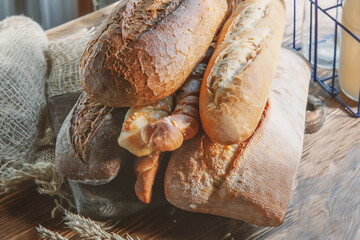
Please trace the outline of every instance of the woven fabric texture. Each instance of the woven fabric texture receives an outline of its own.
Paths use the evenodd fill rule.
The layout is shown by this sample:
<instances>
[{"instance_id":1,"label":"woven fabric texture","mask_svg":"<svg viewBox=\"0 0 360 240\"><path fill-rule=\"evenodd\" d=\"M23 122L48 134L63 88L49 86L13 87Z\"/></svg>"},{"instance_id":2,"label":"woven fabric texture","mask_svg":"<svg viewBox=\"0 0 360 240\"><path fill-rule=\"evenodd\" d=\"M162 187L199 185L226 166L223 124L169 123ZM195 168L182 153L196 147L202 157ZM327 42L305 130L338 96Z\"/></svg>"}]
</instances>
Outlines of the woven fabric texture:
<instances>
[{"instance_id":1,"label":"woven fabric texture","mask_svg":"<svg viewBox=\"0 0 360 240\"><path fill-rule=\"evenodd\" d=\"M47 64L45 53L48 47L48 40L45 33L39 25L30 19L25 17L11 17L0 22L0 124L0 165L13 161L31 163L34 159L34 155L36 151L36 140L38 133L38 124L40 120L42 112L46 105L45 94L45 84L47 69Z\"/></svg>"},{"instance_id":2,"label":"woven fabric texture","mask_svg":"<svg viewBox=\"0 0 360 240\"><path fill-rule=\"evenodd\" d=\"M80 58L82 54L86 47L86 45L94 31L92 29L88 30L84 28L76 33L67 37L53 41L49 42L49 56L51 63L51 68L49 76L47 80L47 93L48 97L51 97L71 93L83 92L79 79L79 64Z\"/></svg>"}]
</instances>

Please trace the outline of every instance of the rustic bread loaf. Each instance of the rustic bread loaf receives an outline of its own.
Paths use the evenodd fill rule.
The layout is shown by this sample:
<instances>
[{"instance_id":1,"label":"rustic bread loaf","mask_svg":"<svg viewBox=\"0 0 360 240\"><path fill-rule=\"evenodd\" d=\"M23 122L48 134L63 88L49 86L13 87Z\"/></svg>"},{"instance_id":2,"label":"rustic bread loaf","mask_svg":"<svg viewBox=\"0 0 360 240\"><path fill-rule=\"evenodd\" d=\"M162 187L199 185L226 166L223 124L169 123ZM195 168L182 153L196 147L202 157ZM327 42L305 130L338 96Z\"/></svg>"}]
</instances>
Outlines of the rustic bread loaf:
<instances>
[{"instance_id":1,"label":"rustic bread loaf","mask_svg":"<svg viewBox=\"0 0 360 240\"><path fill-rule=\"evenodd\" d=\"M306 61L290 50L281 49L278 65L272 85L268 103L254 134L246 141L240 144L224 145L212 142L202 130L194 139L185 142L178 150L174 151L168 166L165 179L165 193L168 201L177 207L187 210L224 216L246 221L257 225L278 226L283 222L302 152L308 85L311 74L311 69Z\"/></svg>"},{"instance_id":2,"label":"rustic bread loaf","mask_svg":"<svg viewBox=\"0 0 360 240\"><path fill-rule=\"evenodd\" d=\"M209 137L214 141L223 144L231 144L243 142L252 135L260 119L268 98L283 34L285 15L284 3L280 0L248 0L240 3L234 12L227 21L220 33L216 49L209 63L201 86L199 107L202 126Z\"/></svg>"},{"instance_id":3,"label":"rustic bread loaf","mask_svg":"<svg viewBox=\"0 0 360 240\"><path fill-rule=\"evenodd\" d=\"M117 174L123 162L133 158L128 152L117 144L117 138L120 133L125 114L127 109L106 107L100 104L87 97L86 93L83 93L65 120L61 128L57 138L55 155L56 167L65 178L88 184L103 184L112 180Z\"/></svg>"},{"instance_id":4,"label":"rustic bread loaf","mask_svg":"<svg viewBox=\"0 0 360 240\"><path fill-rule=\"evenodd\" d=\"M85 92L92 98L105 105L114 107L137 106L153 103L162 99L172 94L180 87L196 65L204 56L214 36L225 17L228 5L226 0L161 0L155 1L129 0L124 11L120 4L102 25L98 31L89 43L80 60L80 79Z\"/></svg>"}]
</instances>

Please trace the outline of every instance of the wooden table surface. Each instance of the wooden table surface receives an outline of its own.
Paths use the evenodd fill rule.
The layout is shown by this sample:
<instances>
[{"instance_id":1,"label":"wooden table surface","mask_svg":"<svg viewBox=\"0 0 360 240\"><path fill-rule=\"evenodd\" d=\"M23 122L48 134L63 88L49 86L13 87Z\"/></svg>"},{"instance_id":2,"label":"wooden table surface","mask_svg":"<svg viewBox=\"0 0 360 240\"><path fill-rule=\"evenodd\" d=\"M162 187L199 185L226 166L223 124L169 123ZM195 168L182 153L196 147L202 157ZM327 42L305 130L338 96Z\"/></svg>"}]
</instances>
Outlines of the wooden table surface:
<instances>
[{"instance_id":1,"label":"wooden table surface","mask_svg":"<svg viewBox=\"0 0 360 240\"><path fill-rule=\"evenodd\" d=\"M331 98L316 85L312 85L310 90L313 94L322 96L329 107L329 112L324 125L318 132L305 135L303 155L285 221L280 227L275 228L259 227L240 221L209 215L187 212L168 206L159 207L126 218L120 221L112 231L121 234L129 233L133 237L137 236L141 239L232 239L295 239L360 239L360 228L359 224L360 208L360 141L360 128L356 128L360 120L350 117L336 100ZM40 224L70 239L76 239L75 233L65 227L60 216L51 220L50 213L54 206L54 202L51 197L38 194L33 185L29 185L15 192L0 198L0 239L41 239L34 228ZM113 5L98 12L93 13L67 25L61 26L48 32L49 38L55 39L75 31L80 27L98 24L109 12Z\"/></svg>"},{"instance_id":2,"label":"wooden table surface","mask_svg":"<svg viewBox=\"0 0 360 240\"><path fill-rule=\"evenodd\" d=\"M324 125L318 132L305 135L303 155L285 221L279 228L271 228L259 227L240 221L209 215L187 212L167 206L157 208L123 219L112 231L122 234L126 233L145 239L221 239L229 233L236 239L360 239L359 227L360 205L360 130L356 126L360 120L350 117L333 98L328 103L330 110ZM34 227L40 224L71 239L76 239L75 234L64 226L61 216L51 220L50 213L55 205L51 197L38 194L34 186L30 185L18 191L0 198L0 239L40 239ZM326 92L320 91L321 95L326 96Z\"/></svg>"}]
</instances>

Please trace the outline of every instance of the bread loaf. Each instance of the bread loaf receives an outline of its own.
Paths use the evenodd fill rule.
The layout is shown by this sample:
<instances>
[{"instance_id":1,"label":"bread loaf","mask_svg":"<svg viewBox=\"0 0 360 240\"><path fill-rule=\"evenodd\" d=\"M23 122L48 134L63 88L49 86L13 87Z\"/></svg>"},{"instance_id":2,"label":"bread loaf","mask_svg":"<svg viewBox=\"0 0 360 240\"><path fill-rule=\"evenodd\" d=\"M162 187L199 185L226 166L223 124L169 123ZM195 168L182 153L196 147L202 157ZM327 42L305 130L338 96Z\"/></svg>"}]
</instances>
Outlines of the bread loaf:
<instances>
[{"instance_id":1,"label":"bread loaf","mask_svg":"<svg viewBox=\"0 0 360 240\"><path fill-rule=\"evenodd\" d=\"M201 87L199 108L202 126L206 133L213 141L225 144L241 143L251 136L259 122L269 95L270 88L277 62L277 58L283 34L285 15L284 3L280 0L248 0L240 3L234 12L227 21L220 33L216 49L207 67Z\"/></svg>"},{"instance_id":2,"label":"bread loaf","mask_svg":"<svg viewBox=\"0 0 360 240\"><path fill-rule=\"evenodd\" d=\"M173 108L173 98L174 97L170 96L155 103L144 106L138 107L131 107L126 114L122 129L120 135L118 139L118 144L129 151L133 154L139 157L145 156L150 154L157 150L155 148L153 145L149 144L142 139L141 132L144 127L153 122L167 116L172 112Z\"/></svg>"},{"instance_id":3,"label":"bread loaf","mask_svg":"<svg viewBox=\"0 0 360 240\"><path fill-rule=\"evenodd\" d=\"M121 6L117 7L110 16L103 24L88 45L80 60L80 79L85 92L92 98L105 105L116 107L148 105L173 94L183 83L196 65L204 56L216 32L223 21L227 11L227 0L160 0L156 1L130 0L124 12Z\"/></svg>"},{"instance_id":4,"label":"bread loaf","mask_svg":"<svg viewBox=\"0 0 360 240\"><path fill-rule=\"evenodd\" d=\"M212 142L202 130L194 139L185 142L178 150L174 151L168 166L165 179L165 194L169 202L179 208L191 211L213 214L243 220L257 225L278 226L283 222L300 159L301 158L308 87L309 80L311 76L311 70L306 60L289 50L282 49L280 53L279 62L272 85L268 103L261 120L252 136L246 141L240 144L224 145Z\"/></svg>"},{"instance_id":5,"label":"bread loaf","mask_svg":"<svg viewBox=\"0 0 360 240\"><path fill-rule=\"evenodd\" d=\"M176 93L176 105L174 111L168 116L171 103L167 100L169 97L154 104L142 107L131 107L127 115L119 139L118 138L119 145L127 149L136 156L144 156L150 154L155 151L172 151L180 147L184 140L190 139L194 137L198 131L199 127L199 122L198 103L201 81L206 67L206 63L200 63L194 70L190 76L183 85Z\"/></svg>"},{"instance_id":6,"label":"bread loaf","mask_svg":"<svg viewBox=\"0 0 360 240\"><path fill-rule=\"evenodd\" d=\"M151 202L153 189L152 191L155 180L156 175L159 169L160 161L160 152L155 152L151 154L143 157L136 158L134 163L134 167L135 173L137 177L135 184L135 191L136 195L139 199L141 201L147 204Z\"/></svg>"},{"instance_id":7,"label":"bread loaf","mask_svg":"<svg viewBox=\"0 0 360 240\"><path fill-rule=\"evenodd\" d=\"M114 109L95 102L83 93L65 120L61 128L57 138L55 156L56 166L59 172L65 177L69 179L88 184L103 184L112 180L117 174L123 162L133 158L128 152L117 144L117 138L120 133L126 110L122 108Z\"/></svg>"}]
</instances>

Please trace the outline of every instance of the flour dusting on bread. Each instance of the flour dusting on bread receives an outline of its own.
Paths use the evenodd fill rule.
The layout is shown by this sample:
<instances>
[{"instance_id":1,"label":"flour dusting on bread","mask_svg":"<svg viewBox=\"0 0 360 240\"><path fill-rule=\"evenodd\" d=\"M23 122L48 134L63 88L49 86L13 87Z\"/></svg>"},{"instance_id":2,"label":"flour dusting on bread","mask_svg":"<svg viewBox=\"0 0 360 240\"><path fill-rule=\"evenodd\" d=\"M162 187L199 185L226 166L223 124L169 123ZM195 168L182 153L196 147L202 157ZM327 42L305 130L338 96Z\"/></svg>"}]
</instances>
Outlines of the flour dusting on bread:
<instances>
[{"instance_id":1,"label":"flour dusting on bread","mask_svg":"<svg viewBox=\"0 0 360 240\"><path fill-rule=\"evenodd\" d=\"M122 36L125 41L130 42L135 40L139 36L150 29L159 22L165 17L176 9L182 2L182 0L156 0L152 1L146 0L133 0L128 3L124 12L122 16Z\"/></svg>"}]
</instances>

